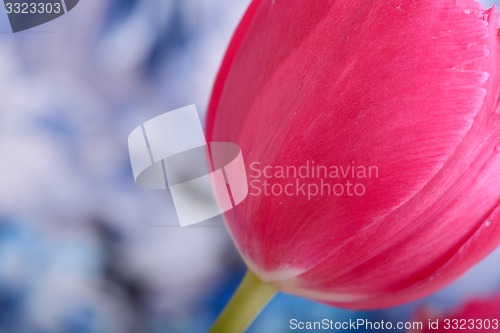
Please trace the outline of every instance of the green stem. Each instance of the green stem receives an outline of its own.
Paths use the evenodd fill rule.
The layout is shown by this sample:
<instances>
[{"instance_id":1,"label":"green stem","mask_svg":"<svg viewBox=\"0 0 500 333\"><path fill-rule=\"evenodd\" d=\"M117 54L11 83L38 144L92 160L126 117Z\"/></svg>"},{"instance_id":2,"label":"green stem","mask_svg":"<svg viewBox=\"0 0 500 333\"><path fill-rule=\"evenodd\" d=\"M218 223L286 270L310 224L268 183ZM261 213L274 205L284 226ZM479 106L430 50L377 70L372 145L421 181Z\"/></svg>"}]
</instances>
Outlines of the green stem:
<instances>
[{"instance_id":1,"label":"green stem","mask_svg":"<svg viewBox=\"0 0 500 333\"><path fill-rule=\"evenodd\" d=\"M248 270L239 286L227 305L217 319L208 333L242 333L252 322L267 304L277 293L277 289L272 285L263 282L249 270Z\"/></svg>"}]
</instances>

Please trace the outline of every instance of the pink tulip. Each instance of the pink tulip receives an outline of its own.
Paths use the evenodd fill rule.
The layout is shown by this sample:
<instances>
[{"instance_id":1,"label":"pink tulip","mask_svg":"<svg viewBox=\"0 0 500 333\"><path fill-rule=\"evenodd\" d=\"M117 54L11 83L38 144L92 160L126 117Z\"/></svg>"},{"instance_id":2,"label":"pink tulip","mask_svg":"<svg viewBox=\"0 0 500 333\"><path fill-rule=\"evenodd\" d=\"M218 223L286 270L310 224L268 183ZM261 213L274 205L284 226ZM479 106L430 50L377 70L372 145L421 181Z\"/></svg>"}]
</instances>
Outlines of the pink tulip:
<instances>
[{"instance_id":1,"label":"pink tulip","mask_svg":"<svg viewBox=\"0 0 500 333\"><path fill-rule=\"evenodd\" d=\"M234 142L242 148L250 181L250 194L244 202L225 215L227 226L240 254L256 279L281 291L344 308L365 309L387 307L418 299L448 284L490 253L500 244L500 97L499 16L495 9L485 10L474 0L286 0L254 0L236 30L215 83L207 117L207 136L210 141ZM319 178L276 174L280 168L293 170L312 165L340 169L340 178L327 177L326 181L342 183L335 194L319 195L298 191L292 180L321 187ZM268 195L261 193L264 179L276 188ZM371 167L374 174L359 178L357 172ZM288 193L276 194L291 182ZM362 184L356 188L346 183Z\"/></svg>"},{"instance_id":2,"label":"pink tulip","mask_svg":"<svg viewBox=\"0 0 500 333\"><path fill-rule=\"evenodd\" d=\"M476 299L468 302L450 313L442 314L438 314L434 311L430 309L424 310L417 316L416 321L421 322L423 329L410 331L409 333L457 333L461 332L480 333L491 333L500 331L500 294L490 296Z\"/></svg>"}]
</instances>

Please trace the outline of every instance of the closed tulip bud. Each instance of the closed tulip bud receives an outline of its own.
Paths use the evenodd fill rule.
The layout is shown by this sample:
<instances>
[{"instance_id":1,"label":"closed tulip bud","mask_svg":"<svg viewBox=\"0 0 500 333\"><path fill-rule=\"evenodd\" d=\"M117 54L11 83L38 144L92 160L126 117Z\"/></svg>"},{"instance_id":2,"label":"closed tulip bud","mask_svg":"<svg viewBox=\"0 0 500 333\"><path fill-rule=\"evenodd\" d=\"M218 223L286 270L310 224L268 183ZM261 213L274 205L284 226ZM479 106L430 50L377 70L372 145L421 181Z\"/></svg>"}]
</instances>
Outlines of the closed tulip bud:
<instances>
[{"instance_id":1,"label":"closed tulip bud","mask_svg":"<svg viewBox=\"0 0 500 333\"><path fill-rule=\"evenodd\" d=\"M500 244L500 82L499 16L495 8L486 10L474 0L319 0L254 0L236 30L215 83L207 116L207 136L210 141L233 142L241 146L249 179L249 194L246 200L224 215L227 228L251 273L229 307L242 306L246 285L265 286L261 299L268 299L277 290L340 307L354 309L370 309L394 306L423 297L447 285L489 254ZM228 321L224 313L213 331L222 332ZM243 329L234 325L232 332Z\"/></svg>"}]
</instances>

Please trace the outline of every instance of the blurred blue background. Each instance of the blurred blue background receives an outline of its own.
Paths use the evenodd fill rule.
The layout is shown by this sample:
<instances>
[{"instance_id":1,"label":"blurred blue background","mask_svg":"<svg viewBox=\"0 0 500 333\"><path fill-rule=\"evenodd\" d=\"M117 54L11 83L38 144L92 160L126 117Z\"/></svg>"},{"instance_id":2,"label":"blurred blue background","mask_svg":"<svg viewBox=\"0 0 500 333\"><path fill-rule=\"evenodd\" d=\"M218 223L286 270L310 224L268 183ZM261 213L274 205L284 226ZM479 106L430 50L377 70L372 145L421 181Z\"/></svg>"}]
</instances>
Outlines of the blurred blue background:
<instances>
[{"instance_id":1,"label":"blurred blue background","mask_svg":"<svg viewBox=\"0 0 500 333\"><path fill-rule=\"evenodd\" d=\"M26 32L11 34L5 11L0 12L0 333L193 333L206 331L236 287L246 270L219 220L180 230L168 193L138 189L133 181L127 149L127 136L138 124L169 110L195 103L200 112L205 112L213 80L231 35L249 0L82 0L74 10L54 21ZM362 318L397 321L410 319L415 309L423 304L447 310L469 298L500 289L500 249L450 287L424 300L397 308L368 312L343 311L286 295L278 295L248 331L258 333L289 332L289 319L308 320Z\"/></svg>"}]
</instances>

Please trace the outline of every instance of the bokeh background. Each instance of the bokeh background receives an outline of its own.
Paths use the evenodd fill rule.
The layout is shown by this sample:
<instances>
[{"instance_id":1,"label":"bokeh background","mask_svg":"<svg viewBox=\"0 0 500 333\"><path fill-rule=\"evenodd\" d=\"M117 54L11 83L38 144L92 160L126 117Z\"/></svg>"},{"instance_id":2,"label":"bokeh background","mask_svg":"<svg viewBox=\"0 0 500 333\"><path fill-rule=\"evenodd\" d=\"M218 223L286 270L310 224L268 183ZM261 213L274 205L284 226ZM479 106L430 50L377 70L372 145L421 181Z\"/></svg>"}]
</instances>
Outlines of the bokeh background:
<instances>
[{"instance_id":1,"label":"bokeh background","mask_svg":"<svg viewBox=\"0 0 500 333\"><path fill-rule=\"evenodd\" d=\"M132 129L146 120L170 110L194 103L203 117L214 78L233 30L250 0L81 0L79 5L63 17L26 32L12 34L3 6L0 14L0 333L193 333L206 331L235 289L245 270L220 220L180 229L168 192L139 189L134 183L128 157L127 138ZM423 300L397 308L367 312L343 311L284 294L278 295L252 326L248 332L271 333L290 332L289 319L309 320L363 318L398 321L411 319L416 308L431 305L439 309L452 309L465 300L500 290L500 249L451 286Z\"/></svg>"}]
</instances>

